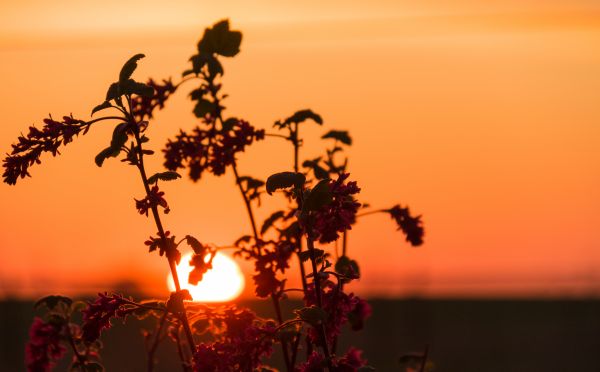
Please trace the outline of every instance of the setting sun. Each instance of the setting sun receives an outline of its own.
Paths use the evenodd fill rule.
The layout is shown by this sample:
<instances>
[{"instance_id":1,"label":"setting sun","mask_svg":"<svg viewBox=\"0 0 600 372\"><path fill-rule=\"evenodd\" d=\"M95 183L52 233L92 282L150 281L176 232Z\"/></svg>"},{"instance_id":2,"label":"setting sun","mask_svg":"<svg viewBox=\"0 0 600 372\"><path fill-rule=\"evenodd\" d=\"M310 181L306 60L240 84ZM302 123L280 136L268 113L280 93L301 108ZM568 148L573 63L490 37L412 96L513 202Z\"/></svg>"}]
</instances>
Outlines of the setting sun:
<instances>
[{"instance_id":1,"label":"setting sun","mask_svg":"<svg viewBox=\"0 0 600 372\"><path fill-rule=\"evenodd\" d=\"M221 253L217 253L212 261L213 268L206 273L203 278L197 285L192 285L186 281L193 268L188 264L191 258L191 254L183 255L181 261L177 268L177 272L181 280L182 289L187 289L190 293L194 301L205 302L223 302L232 300L241 294L245 284L243 275L237 263L229 257ZM170 274L167 280L169 290L174 291L174 283Z\"/></svg>"}]
</instances>

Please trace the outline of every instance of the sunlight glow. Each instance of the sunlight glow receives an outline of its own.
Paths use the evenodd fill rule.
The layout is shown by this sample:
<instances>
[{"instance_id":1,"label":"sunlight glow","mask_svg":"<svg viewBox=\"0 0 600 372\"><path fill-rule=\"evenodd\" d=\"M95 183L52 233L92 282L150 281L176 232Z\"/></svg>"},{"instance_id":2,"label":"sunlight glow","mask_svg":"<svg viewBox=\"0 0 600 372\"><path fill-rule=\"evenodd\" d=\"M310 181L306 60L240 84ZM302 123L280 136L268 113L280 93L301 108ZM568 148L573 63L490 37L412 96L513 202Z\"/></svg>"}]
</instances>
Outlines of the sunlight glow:
<instances>
[{"instance_id":1,"label":"sunlight glow","mask_svg":"<svg viewBox=\"0 0 600 372\"><path fill-rule=\"evenodd\" d=\"M195 286L188 283L188 277L192 269L189 263L192 255L188 254L183 256L180 263L177 267L177 272L181 282L182 289L187 289L190 293L194 301L203 302L224 302L232 300L239 296L244 288L245 282L243 274L238 264L231 258L218 252L213 259L213 268L204 274L203 279ZM169 273L167 280L168 287L170 291L174 291L175 289L172 277Z\"/></svg>"}]
</instances>

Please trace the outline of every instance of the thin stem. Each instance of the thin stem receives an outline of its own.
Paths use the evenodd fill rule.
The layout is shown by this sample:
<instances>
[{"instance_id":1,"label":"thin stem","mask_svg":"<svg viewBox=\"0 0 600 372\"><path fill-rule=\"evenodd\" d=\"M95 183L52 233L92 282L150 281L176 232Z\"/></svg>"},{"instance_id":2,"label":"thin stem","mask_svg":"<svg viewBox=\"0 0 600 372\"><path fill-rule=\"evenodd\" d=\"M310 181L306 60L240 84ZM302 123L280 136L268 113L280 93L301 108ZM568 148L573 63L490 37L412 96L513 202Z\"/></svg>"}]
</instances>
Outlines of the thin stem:
<instances>
[{"instance_id":1,"label":"thin stem","mask_svg":"<svg viewBox=\"0 0 600 372\"><path fill-rule=\"evenodd\" d=\"M160 339L160 335L164 326L168 314L166 311L161 318L157 327L155 334L154 340L148 353L148 362L147 371L152 372L154 369L154 355L157 349Z\"/></svg>"},{"instance_id":2,"label":"thin stem","mask_svg":"<svg viewBox=\"0 0 600 372\"><path fill-rule=\"evenodd\" d=\"M286 140L290 140L290 137L288 136L283 135L279 134L271 133L265 133L265 136L270 137L276 137L281 138Z\"/></svg>"},{"instance_id":3,"label":"thin stem","mask_svg":"<svg viewBox=\"0 0 600 372\"><path fill-rule=\"evenodd\" d=\"M308 232L307 237L307 245L311 262L313 274L313 281L315 288L315 295L318 307L322 309L322 297L321 299L322 292L321 288L320 279L318 275L318 271L316 261L314 242L312 238ZM325 329L324 325L321 323L318 328L320 334L321 342L321 346L326 358L329 371L333 371L333 368L330 356Z\"/></svg>"},{"instance_id":4,"label":"thin stem","mask_svg":"<svg viewBox=\"0 0 600 372\"><path fill-rule=\"evenodd\" d=\"M425 372L426 368L427 361L429 349L429 345L428 344L425 346L425 350L422 359L422 361L419 372Z\"/></svg>"},{"instance_id":5,"label":"thin stem","mask_svg":"<svg viewBox=\"0 0 600 372\"><path fill-rule=\"evenodd\" d=\"M237 169L235 160L232 165L233 170L237 184L244 201L246 208L251 224L252 229L253 231L253 235L258 243L259 237L258 232L251 204L249 199L246 194L245 190L243 189Z\"/></svg>"},{"instance_id":6,"label":"thin stem","mask_svg":"<svg viewBox=\"0 0 600 372\"><path fill-rule=\"evenodd\" d=\"M138 131L135 131L135 137L137 145L138 155L138 166L147 196L151 194L150 188L143 161L142 142ZM165 249L169 247L164 229L158 211L157 205L152 205L151 209L153 217L161 239L162 244ZM171 273L175 286L176 291L180 293L181 289L179 279L176 268L176 263L171 252L167 250L166 255L169 265ZM185 310L178 316L182 322L192 354L194 353L195 345Z\"/></svg>"},{"instance_id":7,"label":"thin stem","mask_svg":"<svg viewBox=\"0 0 600 372\"><path fill-rule=\"evenodd\" d=\"M69 343L76 357L80 364L85 364L86 360L85 356L81 355L77 349L77 348L74 342L73 336L70 329L68 321L66 326Z\"/></svg>"},{"instance_id":8,"label":"thin stem","mask_svg":"<svg viewBox=\"0 0 600 372\"><path fill-rule=\"evenodd\" d=\"M362 213L356 215L357 218L360 217L366 216L378 213L386 212L386 210L384 209L378 209L376 210L370 211Z\"/></svg>"}]
</instances>

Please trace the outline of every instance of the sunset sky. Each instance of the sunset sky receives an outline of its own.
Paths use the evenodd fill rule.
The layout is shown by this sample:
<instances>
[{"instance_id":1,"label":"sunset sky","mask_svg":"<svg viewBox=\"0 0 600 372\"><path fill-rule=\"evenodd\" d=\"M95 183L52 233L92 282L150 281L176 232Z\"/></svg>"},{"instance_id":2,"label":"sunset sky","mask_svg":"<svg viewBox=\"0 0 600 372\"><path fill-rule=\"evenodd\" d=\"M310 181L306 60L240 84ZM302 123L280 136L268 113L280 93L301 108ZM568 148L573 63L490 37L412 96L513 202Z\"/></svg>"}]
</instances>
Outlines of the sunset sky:
<instances>
[{"instance_id":1,"label":"sunset sky","mask_svg":"<svg viewBox=\"0 0 600 372\"><path fill-rule=\"evenodd\" d=\"M350 151L350 173L362 188L361 199L378 208L407 203L425 221L425 245L411 249L387 215L365 216L350 233L350 256L360 261L363 277L352 289L367 296L600 296L600 2L583 0L521 1L279 1L25 1L0 4L0 113L0 150L5 154L19 134L51 113L56 117L69 114L86 119L94 106L102 102L108 85L115 80L122 64L135 53L146 54L134 76L143 81L149 77L178 79L205 28L226 17L244 34L240 55L225 62L224 90L231 95L225 103L231 116L243 117L263 129L299 109L310 108L324 116L325 127L305 126L302 156L309 159L321 154L321 134L331 129L348 129L355 141ZM21 180L16 186L0 185L0 297L88 293L117 287L131 281L148 293L166 295L167 260L148 252L143 240L157 232L151 220L136 213L133 199L144 195L136 170L110 158L101 169L94 164L94 156L110 142L112 125L99 125L67 147L59 158L43 157L41 166L31 168L32 178ZM164 218L167 229L179 236L191 234L204 242L226 245L250 230L243 204L230 172L221 178L207 176L195 185L186 178L163 185L172 212ZM272 173L291 169L292 153L288 143L273 139L253 145L240 159L240 172L265 179ZM189 129L196 125L187 92L193 89L192 84L177 93L148 129L151 147L158 151L180 128ZM265 197L258 217L265 218L282 201L282 196ZM162 170L162 156L156 155L148 163L150 172ZM248 276L253 266L241 263Z\"/></svg>"}]
</instances>

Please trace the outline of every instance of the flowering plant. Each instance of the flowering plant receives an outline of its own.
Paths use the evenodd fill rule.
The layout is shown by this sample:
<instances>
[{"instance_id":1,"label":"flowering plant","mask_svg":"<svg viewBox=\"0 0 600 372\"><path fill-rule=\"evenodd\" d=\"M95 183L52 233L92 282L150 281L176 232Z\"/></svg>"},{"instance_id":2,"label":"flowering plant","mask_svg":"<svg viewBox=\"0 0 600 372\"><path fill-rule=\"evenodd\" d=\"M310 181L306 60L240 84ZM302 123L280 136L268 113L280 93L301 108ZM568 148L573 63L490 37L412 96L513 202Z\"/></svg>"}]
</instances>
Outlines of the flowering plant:
<instances>
[{"instance_id":1,"label":"flowering plant","mask_svg":"<svg viewBox=\"0 0 600 372\"><path fill-rule=\"evenodd\" d=\"M231 29L226 19L206 29L198 45L198 52L190 58L191 68L183 72L181 80L175 83L170 79L139 82L131 78L143 54L136 54L123 65L117 81L109 86L105 101L93 108L92 115L111 111L115 113L86 121L65 116L60 120L48 117L41 129L31 125L28 134L20 136L3 162L5 183L13 185L30 174L30 168L47 152L57 155L60 149L101 121L115 123L111 143L94 158L100 168L107 159L119 157L139 173L146 194L134 199L135 207L141 215L152 218L157 234L144 242L150 252L156 251L167 260L175 287L168 299L135 301L120 294L100 293L94 301L75 301L63 296L47 296L35 304L48 310L44 317L34 318L26 348L26 364L29 371L48 371L71 349L73 371L103 371L100 355L102 333L111 328L111 319L148 316L156 320L156 329L146 333L148 372L155 368L155 352L166 333L176 345L183 371L267 371L270 355L280 349L286 371L372 371L358 349L337 350L337 340L345 323L356 331L362 329L372 310L365 300L347 291L347 285L361 276L358 262L349 254L347 233L360 217L376 213L389 214L412 246L422 245L424 233L420 216L413 216L407 207L396 206L375 210L357 199L362 188L350 176L343 152L353 141L347 131L330 130L321 137L331 145L322 157L301 161L300 150L303 143L299 128L309 123L324 125L321 116L310 110L301 110L273 125L274 132L256 128L245 120L226 116L220 77L225 73L220 59L238 55L242 33ZM254 279L256 297L270 299L277 319L263 319L248 309L231 304L209 306L193 302L189 293L181 285L181 279L196 285L212 267L214 255L223 247L205 244L189 234L178 240L162 223L161 214L171 211L160 183L181 178L180 172L186 172L191 180L198 181L207 173L219 176L232 170L249 219L251 233L236 240L233 246L237 257L254 262ZM197 124L189 131L180 130L163 148L165 170L150 174L144 163L145 157L155 154L148 147L148 131L156 110L163 109L169 98L187 83L199 83L191 93ZM237 159L247 146L269 139L288 141L294 150L290 169L272 175L265 181L240 174ZM289 271L291 259L298 259L304 306L295 310L293 318L285 319L280 305L295 288L286 288L286 276L297 275ZM273 212L261 225L257 222L254 212L265 192L269 195L279 191L287 201L287 207ZM193 252L189 263L193 268L188 278L180 278L176 269L182 258L180 247L185 242ZM343 252L334 256L327 244L340 241Z\"/></svg>"}]
</instances>

